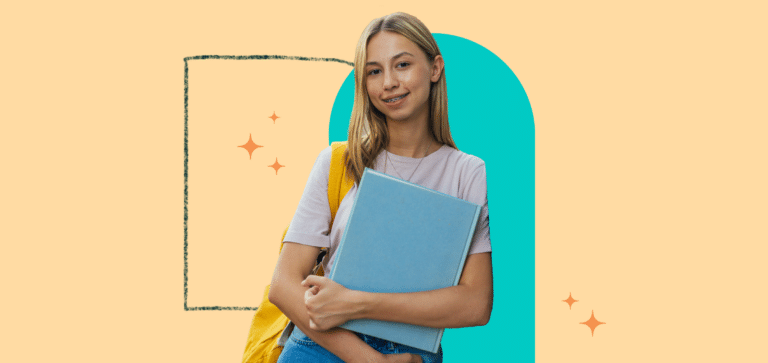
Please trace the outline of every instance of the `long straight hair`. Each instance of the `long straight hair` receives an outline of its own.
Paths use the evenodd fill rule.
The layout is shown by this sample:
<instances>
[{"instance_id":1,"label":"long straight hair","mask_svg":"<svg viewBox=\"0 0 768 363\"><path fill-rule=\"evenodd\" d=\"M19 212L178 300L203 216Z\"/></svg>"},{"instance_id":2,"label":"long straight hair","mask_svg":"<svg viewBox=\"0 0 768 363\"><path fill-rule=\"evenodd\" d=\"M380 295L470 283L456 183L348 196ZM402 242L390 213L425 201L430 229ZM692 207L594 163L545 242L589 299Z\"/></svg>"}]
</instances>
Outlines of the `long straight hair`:
<instances>
[{"instance_id":1,"label":"long straight hair","mask_svg":"<svg viewBox=\"0 0 768 363\"><path fill-rule=\"evenodd\" d=\"M389 134L385 115L371 104L366 85L365 65L367 58L367 45L374 35L382 31L386 31L400 34L418 46L426 54L428 61L433 62L437 55L442 55L432 34L420 20L409 14L398 12L371 21L361 35L357 44L354 63L355 95L348 133L348 145L345 153L346 167L355 182L359 183L365 167L372 168L375 158L389 143ZM451 135L448 120L446 77L444 67L438 81L431 84L429 99L429 132L436 141L457 149Z\"/></svg>"}]
</instances>

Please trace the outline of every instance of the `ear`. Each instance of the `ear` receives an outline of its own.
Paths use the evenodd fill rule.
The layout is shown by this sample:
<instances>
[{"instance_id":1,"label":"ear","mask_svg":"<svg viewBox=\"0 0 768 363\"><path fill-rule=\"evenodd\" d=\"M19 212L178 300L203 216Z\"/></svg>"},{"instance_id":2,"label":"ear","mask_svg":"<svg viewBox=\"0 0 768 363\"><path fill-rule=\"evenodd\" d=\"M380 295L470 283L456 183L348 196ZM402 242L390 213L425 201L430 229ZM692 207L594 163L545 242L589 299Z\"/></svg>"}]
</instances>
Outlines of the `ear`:
<instances>
[{"instance_id":1,"label":"ear","mask_svg":"<svg viewBox=\"0 0 768 363\"><path fill-rule=\"evenodd\" d=\"M432 66L432 71L430 79L433 83L438 81L441 77L444 66L444 61L442 56L441 55L437 55L434 60Z\"/></svg>"}]
</instances>

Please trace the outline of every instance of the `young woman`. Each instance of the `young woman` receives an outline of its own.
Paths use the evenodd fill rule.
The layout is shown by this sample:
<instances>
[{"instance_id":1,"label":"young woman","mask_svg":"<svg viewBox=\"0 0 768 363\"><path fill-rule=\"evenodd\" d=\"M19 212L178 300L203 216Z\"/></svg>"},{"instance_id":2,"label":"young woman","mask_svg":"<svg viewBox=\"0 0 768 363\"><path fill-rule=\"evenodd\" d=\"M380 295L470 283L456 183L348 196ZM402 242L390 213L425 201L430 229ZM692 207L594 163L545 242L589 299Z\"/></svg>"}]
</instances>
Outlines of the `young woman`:
<instances>
[{"instance_id":1,"label":"young woman","mask_svg":"<svg viewBox=\"0 0 768 363\"><path fill-rule=\"evenodd\" d=\"M346 167L356 183L342 200L332 226L327 194L331 147L324 149L316 161L288 232L273 278L269 298L296 326L278 362L442 362L442 349L435 354L335 327L349 320L363 318L392 321L439 328L453 328L484 325L489 321L492 307L492 275L484 161L457 150L449 130L444 62L436 43L428 29L415 17L402 13L394 13L372 21L364 31L357 45L355 60L355 98L349 130ZM309 275L321 247L328 247L328 253L323 262L324 270L330 272L348 217L365 166L480 205L482 210L458 286L423 292L395 294L369 293L347 289L327 278Z\"/></svg>"}]
</instances>

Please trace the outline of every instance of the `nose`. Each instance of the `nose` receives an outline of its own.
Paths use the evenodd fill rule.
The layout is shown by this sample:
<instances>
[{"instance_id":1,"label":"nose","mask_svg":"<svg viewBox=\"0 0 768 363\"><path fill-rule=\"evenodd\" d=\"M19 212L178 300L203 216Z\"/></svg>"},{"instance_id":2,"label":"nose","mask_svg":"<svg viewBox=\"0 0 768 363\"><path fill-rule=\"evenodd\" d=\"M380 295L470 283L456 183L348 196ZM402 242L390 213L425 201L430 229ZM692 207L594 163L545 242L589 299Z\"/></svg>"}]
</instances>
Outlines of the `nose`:
<instances>
[{"instance_id":1,"label":"nose","mask_svg":"<svg viewBox=\"0 0 768 363\"><path fill-rule=\"evenodd\" d=\"M396 72L386 71L384 73L384 82L383 86L385 90L390 90L397 87L399 83L395 73Z\"/></svg>"}]
</instances>

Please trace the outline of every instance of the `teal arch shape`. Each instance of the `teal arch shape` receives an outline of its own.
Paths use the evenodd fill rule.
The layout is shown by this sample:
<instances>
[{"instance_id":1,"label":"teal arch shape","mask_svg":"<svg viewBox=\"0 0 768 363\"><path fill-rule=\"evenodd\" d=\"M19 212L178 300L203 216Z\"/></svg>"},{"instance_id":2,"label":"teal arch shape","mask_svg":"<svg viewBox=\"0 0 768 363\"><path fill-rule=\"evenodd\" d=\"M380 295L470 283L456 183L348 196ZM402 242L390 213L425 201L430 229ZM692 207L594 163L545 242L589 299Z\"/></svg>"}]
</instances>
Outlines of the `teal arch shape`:
<instances>
[{"instance_id":1,"label":"teal arch shape","mask_svg":"<svg viewBox=\"0 0 768 363\"><path fill-rule=\"evenodd\" d=\"M535 362L535 130L532 110L526 93L518 79L509 67L491 51L476 43L457 36L435 33L435 38L444 56L449 103L449 119L453 138L461 151L480 157L486 162L494 283L494 307L489 324L479 327L446 330L442 341L445 357L444 362L467 362L496 361ZM352 71L346 78L338 92L332 110L329 128L329 142L346 140L354 95L354 76Z\"/></svg>"}]
</instances>

